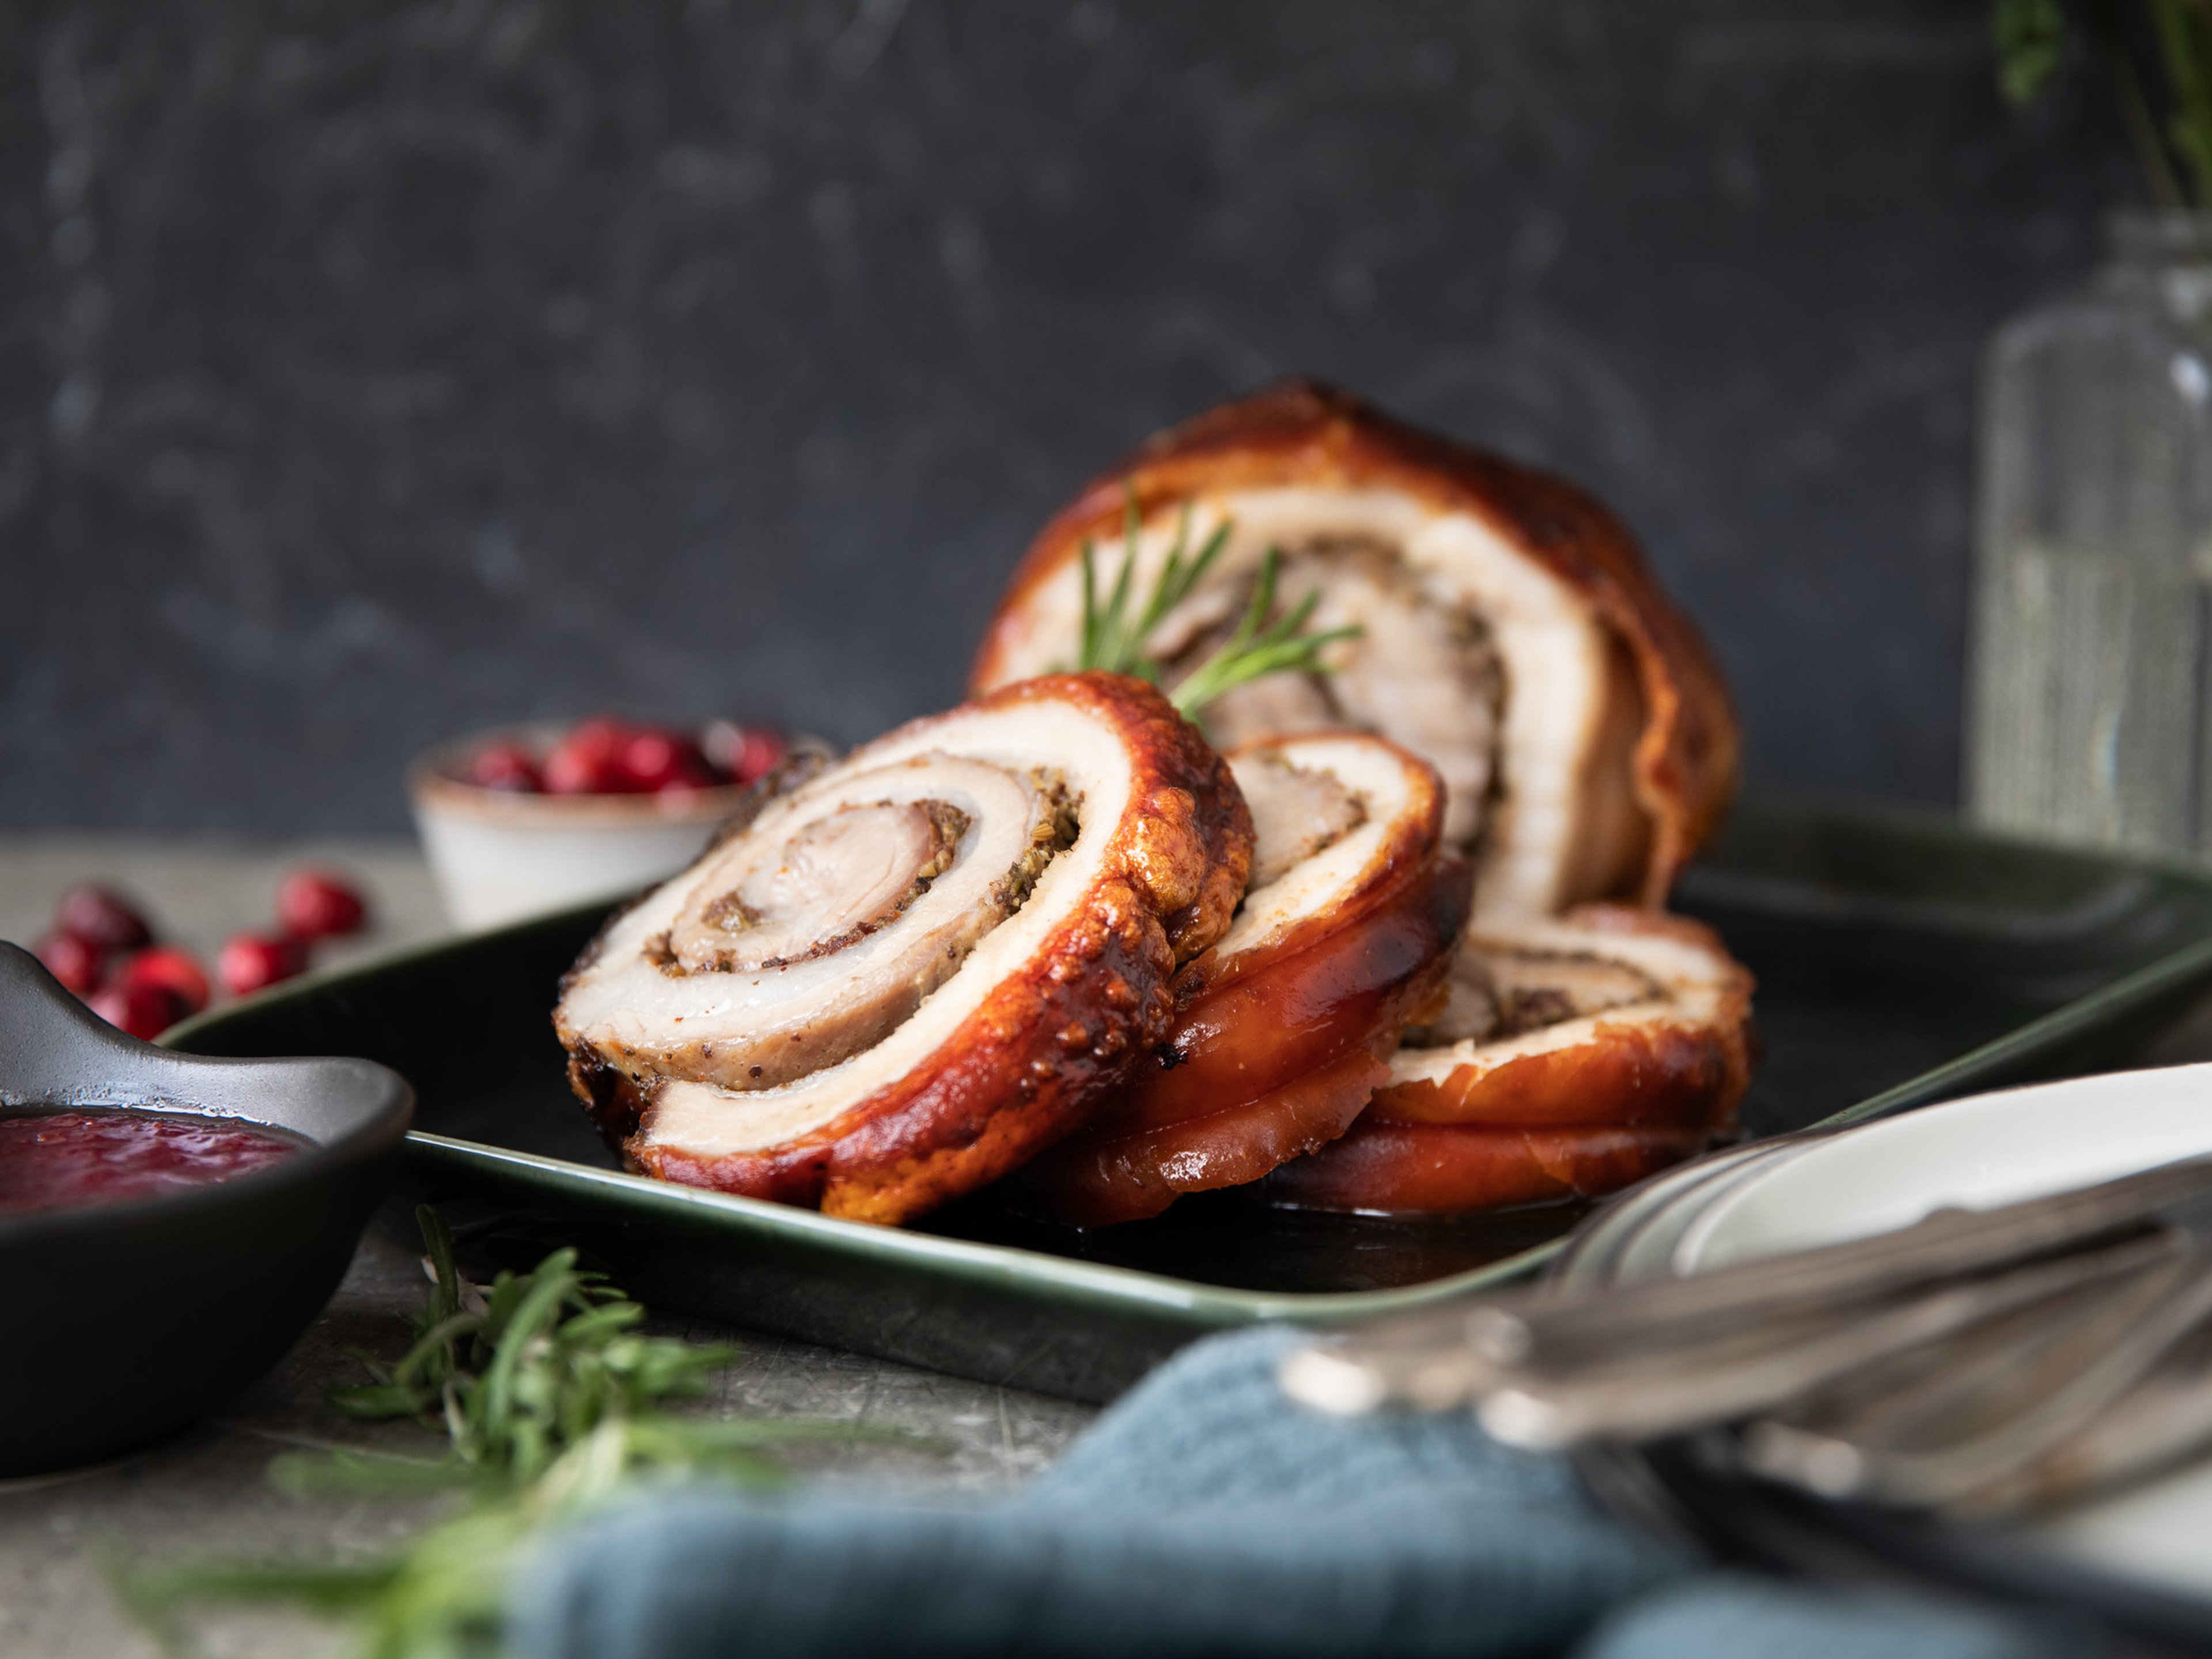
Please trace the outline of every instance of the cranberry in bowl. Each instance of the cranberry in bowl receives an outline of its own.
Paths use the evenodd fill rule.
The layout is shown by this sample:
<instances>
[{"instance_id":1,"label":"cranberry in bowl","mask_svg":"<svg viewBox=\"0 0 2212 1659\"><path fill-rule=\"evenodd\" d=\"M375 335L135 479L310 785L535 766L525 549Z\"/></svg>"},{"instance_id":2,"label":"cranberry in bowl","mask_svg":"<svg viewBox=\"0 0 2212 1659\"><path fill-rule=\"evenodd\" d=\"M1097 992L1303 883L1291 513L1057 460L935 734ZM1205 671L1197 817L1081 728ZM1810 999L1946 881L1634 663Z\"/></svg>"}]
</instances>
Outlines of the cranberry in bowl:
<instances>
[{"instance_id":1,"label":"cranberry in bowl","mask_svg":"<svg viewBox=\"0 0 2212 1659\"><path fill-rule=\"evenodd\" d=\"M0 1477L36 1474L115 1456L183 1427L264 1371L296 1340L333 1291L396 1165L414 1103L406 1082L382 1066L352 1058L245 1060L185 1056L131 1037L94 1014L27 951L0 943L0 1330L37 1364L0 1364Z\"/></svg>"},{"instance_id":2,"label":"cranberry in bowl","mask_svg":"<svg viewBox=\"0 0 2212 1659\"><path fill-rule=\"evenodd\" d=\"M414 763L408 783L417 827L448 915L465 930L488 928L588 900L615 897L665 878L693 861L715 830L744 806L762 781L797 757L823 751L815 739L788 739L774 727L718 721L696 731L600 715L567 724L532 724L478 732L438 745Z\"/></svg>"}]
</instances>

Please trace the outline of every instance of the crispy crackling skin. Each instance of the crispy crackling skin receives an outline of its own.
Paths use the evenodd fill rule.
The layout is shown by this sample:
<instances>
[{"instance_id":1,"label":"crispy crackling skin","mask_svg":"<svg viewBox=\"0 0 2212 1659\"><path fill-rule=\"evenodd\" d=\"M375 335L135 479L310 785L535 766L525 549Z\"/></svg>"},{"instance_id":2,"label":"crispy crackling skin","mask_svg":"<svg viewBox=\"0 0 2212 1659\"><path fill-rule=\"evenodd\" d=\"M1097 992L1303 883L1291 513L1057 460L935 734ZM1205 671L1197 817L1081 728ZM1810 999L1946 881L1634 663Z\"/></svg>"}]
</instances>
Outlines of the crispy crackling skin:
<instances>
[{"instance_id":1,"label":"crispy crackling skin","mask_svg":"<svg viewBox=\"0 0 2212 1659\"><path fill-rule=\"evenodd\" d=\"M1526 1128L1371 1122L1364 1118L1320 1155L1285 1164L1267 1178L1266 1196L1294 1207L1389 1214L1446 1214L1601 1194L1632 1184L1704 1149L1708 1138L1702 1128L1585 1127Z\"/></svg>"},{"instance_id":2,"label":"crispy crackling skin","mask_svg":"<svg viewBox=\"0 0 2212 1659\"><path fill-rule=\"evenodd\" d=\"M1157 1214L1185 1193L1243 1184L1340 1136L1366 1106L1408 1021L1436 999L1470 904L1472 869L1463 860L1429 860L1340 925L1289 955L1274 955L1195 1002L1156 1063L1109 1109L1112 1119L1060 1145L1009 1182L1011 1202L1030 1213L1078 1226L1106 1225Z\"/></svg>"}]
</instances>

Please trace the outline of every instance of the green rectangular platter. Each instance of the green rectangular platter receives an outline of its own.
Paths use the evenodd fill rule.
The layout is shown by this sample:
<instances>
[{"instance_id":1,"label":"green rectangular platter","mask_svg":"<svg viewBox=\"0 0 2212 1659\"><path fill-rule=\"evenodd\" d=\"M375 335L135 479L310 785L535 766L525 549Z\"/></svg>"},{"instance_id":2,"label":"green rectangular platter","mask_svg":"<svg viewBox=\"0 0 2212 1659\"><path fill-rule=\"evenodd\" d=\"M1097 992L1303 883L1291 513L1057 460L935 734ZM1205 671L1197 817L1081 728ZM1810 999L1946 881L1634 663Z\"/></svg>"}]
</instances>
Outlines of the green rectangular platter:
<instances>
[{"instance_id":1,"label":"green rectangular platter","mask_svg":"<svg viewBox=\"0 0 2212 1659\"><path fill-rule=\"evenodd\" d=\"M1108 1399L1176 1347L1210 1331L1265 1320L1339 1327L1427 1304L1535 1272L1588 1208L1558 1205L1455 1222L1297 1215L1230 1193L1184 1201L1159 1220L1089 1234L1018 1225L974 1200L914 1229L895 1230L649 1181L617 1170L569 1096L549 1018L557 979L604 917L599 905L458 939L278 988L179 1027L166 1041L207 1054L347 1054L382 1060L411 1079L421 1104L392 1216L419 1198L439 1201L483 1256L520 1261L559 1243L575 1244L632 1293L659 1306L1004 1384L1083 1399ZM1677 906L1711 922L1757 975L1764 1056L1741 1120L1754 1137L1881 1115L1981 1089L2142 1061L2212 994L2212 873L2178 866L2046 848L1973 834L1933 817L1754 799L1679 887Z\"/></svg>"}]
</instances>

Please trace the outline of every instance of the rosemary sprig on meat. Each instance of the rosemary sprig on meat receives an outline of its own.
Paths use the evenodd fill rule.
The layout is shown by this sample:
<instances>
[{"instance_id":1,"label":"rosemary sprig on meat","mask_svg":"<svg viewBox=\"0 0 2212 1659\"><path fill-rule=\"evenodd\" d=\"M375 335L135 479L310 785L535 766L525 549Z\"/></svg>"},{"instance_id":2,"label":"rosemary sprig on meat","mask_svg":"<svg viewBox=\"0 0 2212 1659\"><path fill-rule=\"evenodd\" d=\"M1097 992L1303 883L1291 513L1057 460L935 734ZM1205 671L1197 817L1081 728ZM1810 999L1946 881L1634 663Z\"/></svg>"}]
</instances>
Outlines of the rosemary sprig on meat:
<instances>
[{"instance_id":1,"label":"rosemary sprig on meat","mask_svg":"<svg viewBox=\"0 0 2212 1659\"><path fill-rule=\"evenodd\" d=\"M1286 614L1271 623L1266 620L1273 609L1279 554L1271 547L1263 556L1258 577L1247 611L1231 636L1174 689L1170 696L1180 710L1189 715L1231 688L1273 673L1290 672L1323 673L1330 672L1319 653L1328 644L1359 636L1361 629L1352 625L1308 634L1305 630L1322 595L1316 590Z\"/></svg>"},{"instance_id":2,"label":"rosemary sprig on meat","mask_svg":"<svg viewBox=\"0 0 2212 1659\"><path fill-rule=\"evenodd\" d=\"M1231 521L1221 522L1194 554L1190 550L1191 508L1185 503L1162 569L1133 620L1129 614L1142 526L1135 493L1127 492L1123 556L1110 592L1099 597L1097 546L1086 537L1080 547L1083 607L1079 666L1127 673L1163 685L1164 666L1147 652L1151 636L1162 620L1188 597L1220 556L1234 527ZM1280 562L1279 550L1271 547L1266 552L1245 613L1227 640L1169 691L1170 701L1188 718L1235 686L1277 672L1330 672L1321 653L1328 645L1359 635L1357 626L1308 633L1307 629L1321 596L1316 591L1272 623Z\"/></svg>"},{"instance_id":3,"label":"rosemary sprig on meat","mask_svg":"<svg viewBox=\"0 0 2212 1659\"><path fill-rule=\"evenodd\" d=\"M700 1475L766 1486L786 1478L766 1449L794 1440L864 1437L867 1431L850 1424L678 1415L662 1407L705 1394L712 1375L736 1359L737 1349L647 1335L637 1329L646 1311L558 1249L527 1275L501 1274L486 1288L461 1279L443 1220L427 1205L417 1211L434 1281L408 1352L388 1364L359 1355L372 1381L330 1393L336 1408L361 1419L410 1418L446 1433L447 1448L436 1458L342 1450L325 1455L285 1455L271 1463L270 1481L284 1492L388 1495L459 1492L463 1506L390 1556L360 1563L201 1563L122 1572L117 1584L128 1606L173 1654L194 1651L179 1614L184 1606L214 1601L288 1604L355 1624L362 1659L493 1659L509 1571L522 1548L543 1528L587 1511L627 1482Z\"/></svg>"}]
</instances>

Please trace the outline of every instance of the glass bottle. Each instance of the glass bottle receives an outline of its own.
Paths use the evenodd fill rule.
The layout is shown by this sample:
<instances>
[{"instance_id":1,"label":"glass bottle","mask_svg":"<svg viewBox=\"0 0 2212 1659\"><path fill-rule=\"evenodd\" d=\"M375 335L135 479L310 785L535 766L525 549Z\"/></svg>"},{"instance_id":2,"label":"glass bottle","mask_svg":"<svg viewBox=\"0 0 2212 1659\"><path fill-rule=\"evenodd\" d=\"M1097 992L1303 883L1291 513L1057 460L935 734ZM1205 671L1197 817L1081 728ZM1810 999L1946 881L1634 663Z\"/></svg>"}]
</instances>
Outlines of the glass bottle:
<instances>
[{"instance_id":1,"label":"glass bottle","mask_svg":"<svg viewBox=\"0 0 2212 1659\"><path fill-rule=\"evenodd\" d=\"M2166 853L2212 854L2212 215L2137 211L2118 214L2108 227L2109 258L2082 292L2014 319L1993 340L1984 363L1977 485L1974 605L1971 625L1965 794L1970 817L1982 825L2052 839Z\"/></svg>"}]
</instances>

